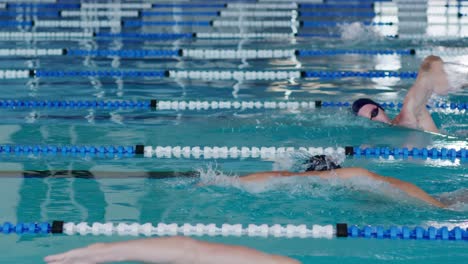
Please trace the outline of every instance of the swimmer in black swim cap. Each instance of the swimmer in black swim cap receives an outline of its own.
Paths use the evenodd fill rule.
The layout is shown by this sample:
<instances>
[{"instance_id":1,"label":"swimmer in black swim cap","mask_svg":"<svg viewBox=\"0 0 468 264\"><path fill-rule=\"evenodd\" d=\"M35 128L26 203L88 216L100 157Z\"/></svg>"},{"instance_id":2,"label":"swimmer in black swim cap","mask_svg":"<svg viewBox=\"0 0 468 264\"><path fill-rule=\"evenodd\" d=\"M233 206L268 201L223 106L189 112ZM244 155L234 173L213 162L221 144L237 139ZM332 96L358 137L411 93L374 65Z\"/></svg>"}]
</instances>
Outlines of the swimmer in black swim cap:
<instances>
[{"instance_id":1,"label":"swimmer in black swim cap","mask_svg":"<svg viewBox=\"0 0 468 264\"><path fill-rule=\"evenodd\" d=\"M356 100L352 105L352 110L354 114L361 116L368 117L370 120L382 122L391 124L391 122L390 118L386 115L385 111L379 104L372 100L367 98L363 98Z\"/></svg>"},{"instance_id":2,"label":"swimmer in black swim cap","mask_svg":"<svg viewBox=\"0 0 468 264\"><path fill-rule=\"evenodd\" d=\"M315 155L310 158L305 164L308 166L305 171L327 171L329 170L341 168L341 166L336 164L334 161L332 161L330 157L323 155Z\"/></svg>"},{"instance_id":3,"label":"swimmer in black swim cap","mask_svg":"<svg viewBox=\"0 0 468 264\"><path fill-rule=\"evenodd\" d=\"M417 79L409 90L404 100L402 109L399 114L392 120L387 116L383 108L377 103L367 98L363 98L358 100L353 103L352 108L353 113L371 120L396 125L438 133L439 131L426 107L429 99L433 93L441 95L447 95L449 91L457 88L452 87L454 82L451 81L453 73L445 71L443 60L436 56L428 56L423 61L418 72ZM460 87L464 87L465 83L461 83ZM468 71L465 75L468 76Z\"/></svg>"}]
</instances>

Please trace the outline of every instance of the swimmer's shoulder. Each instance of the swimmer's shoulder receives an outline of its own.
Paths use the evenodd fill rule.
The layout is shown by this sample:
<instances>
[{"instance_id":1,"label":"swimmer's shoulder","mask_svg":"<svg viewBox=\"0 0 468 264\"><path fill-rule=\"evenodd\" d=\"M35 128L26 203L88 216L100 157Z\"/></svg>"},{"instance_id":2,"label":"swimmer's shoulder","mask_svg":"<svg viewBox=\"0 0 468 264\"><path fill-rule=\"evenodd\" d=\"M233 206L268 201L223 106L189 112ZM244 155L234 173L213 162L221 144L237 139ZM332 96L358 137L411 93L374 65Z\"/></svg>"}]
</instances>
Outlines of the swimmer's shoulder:
<instances>
[{"instance_id":1,"label":"swimmer's shoulder","mask_svg":"<svg viewBox=\"0 0 468 264\"><path fill-rule=\"evenodd\" d=\"M346 178L357 177L361 176L373 178L378 179L376 178L383 177L370 171L364 168L358 167L347 167L349 168L344 168L336 169L335 171L337 175L341 178Z\"/></svg>"}]
</instances>

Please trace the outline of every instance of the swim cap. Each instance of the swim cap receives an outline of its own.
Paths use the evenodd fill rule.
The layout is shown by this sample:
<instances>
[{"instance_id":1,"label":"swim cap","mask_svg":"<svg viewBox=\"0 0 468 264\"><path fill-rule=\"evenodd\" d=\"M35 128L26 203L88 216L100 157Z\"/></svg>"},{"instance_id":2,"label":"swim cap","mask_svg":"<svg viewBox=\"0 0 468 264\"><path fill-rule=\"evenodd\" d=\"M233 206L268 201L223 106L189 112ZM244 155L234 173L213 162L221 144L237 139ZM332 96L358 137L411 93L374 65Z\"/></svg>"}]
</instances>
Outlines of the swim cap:
<instances>
[{"instance_id":1,"label":"swim cap","mask_svg":"<svg viewBox=\"0 0 468 264\"><path fill-rule=\"evenodd\" d=\"M362 98L357 100L353 103L352 108L353 113L357 115L357 114L361 108L365 105L369 104L374 105L378 107L384 111L385 111L379 104L372 100L367 98Z\"/></svg>"},{"instance_id":2,"label":"swim cap","mask_svg":"<svg viewBox=\"0 0 468 264\"><path fill-rule=\"evenodd\" d=\"M309 166L305 171L324 171L341 168L341 166L332 161L328 156L322 155L316 155L312 157L305 163Z\"/></svg>"}]
</instances>

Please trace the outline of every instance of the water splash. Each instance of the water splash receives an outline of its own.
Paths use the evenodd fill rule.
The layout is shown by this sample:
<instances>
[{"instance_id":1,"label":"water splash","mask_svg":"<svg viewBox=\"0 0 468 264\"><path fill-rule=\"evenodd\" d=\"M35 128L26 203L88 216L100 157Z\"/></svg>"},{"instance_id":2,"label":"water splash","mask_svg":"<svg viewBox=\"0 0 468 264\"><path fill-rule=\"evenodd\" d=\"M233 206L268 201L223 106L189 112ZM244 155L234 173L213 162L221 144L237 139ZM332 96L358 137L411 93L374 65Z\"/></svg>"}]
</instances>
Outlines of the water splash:
<instances>
[{"instance_id":1,"label":"water splash","mask_svg":"<svg viewBox=\"0 0 468 264\"><path fill-rule=\"evenodd\" d=\"M342 24L338 26L339 29L341 33L341 39L345 41L363 41L361 42L368 41L373 41L383 39L383 36L376 31L375 31L374 27L370 26L366 26L361 23L357 22L354 22L350 24Z\"/></svg>"},{"instance_id":2,"label":"water splash","mask_svg":"<svg viewBox=\"0 0 468 264\"><path fill-rule=\"evenodd\" d=\"M437 196L438 200L447 205L449 209L456 211L468 211L468 189L464 188L465 189L461 189L451 192L442 193L438 195Z\"/></svg>"},{"instance_id":3,"label":"water splash","mask_svg":"<svg viewBox=\"0 0 468 264\"><path fill-rule=\"evenodd\" d=\"M447 74L447 78L449 83L449 91L450 93L462 91L461 90L468 87L468 66L462 64L449 62L445 62L444 65L444 69Z\"/></svg>"},{"instance_id":4,"label":"water splash","mask_svg":"<svg viewBox=\"0 0 468 264\"><path fill-rule=\"evenodd\" d=\"M227 186L239 187L240 183L237 176L233 175L229 175L224 173L220 170L218 169L216 165L210 164L204 168L200 168L196 169L196 170L200 176L200 180L199 185L204 186L204 185Z\"/></svg>"},{"instance_id":5,"label":"water splash","mask_svg":"<svg viewBox=\"0 0 468 264\"><path fill-rule=\"evenodd\" d=\"M447 227L448 229L452 229L455 227L460 227L464 229L468 228L468 221L459 221L441 222L432 221L428 221L424 223L424 226L432 226L436 228Z\"/></svg>"}]
</instances>

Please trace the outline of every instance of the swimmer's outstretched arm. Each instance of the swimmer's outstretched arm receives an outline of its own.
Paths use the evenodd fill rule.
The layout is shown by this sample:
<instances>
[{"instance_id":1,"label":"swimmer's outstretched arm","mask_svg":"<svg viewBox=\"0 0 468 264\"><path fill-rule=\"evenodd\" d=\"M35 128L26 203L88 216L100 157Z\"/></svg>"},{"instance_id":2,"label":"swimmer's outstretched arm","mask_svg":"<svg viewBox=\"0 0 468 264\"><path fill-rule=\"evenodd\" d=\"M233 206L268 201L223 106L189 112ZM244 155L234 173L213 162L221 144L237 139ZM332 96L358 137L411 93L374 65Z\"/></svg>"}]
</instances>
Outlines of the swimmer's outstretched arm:
<instances>
[{"instance_id":1,"label":"swimmer's outstretched arm","mask_svg":"<svg viewBox=\"0 0 468 264\"><path fill-rule=\"evenodd\" d=\"M44 260L50 264L60 264L83 263L89 264L128 261L135 261L148 263L183 264L189 263L196 264L219 264L217 263L230 264L248 263L257 264L299 264L299 262L290 258L263 253L246 247L226 245L199 241L185 237L167 237L163 238L155 238L134 240L122 242L108 243L101 243L82 248L76 249L60 254L48 256Z\"/></svg>"},{"instance_id":2,"label":"swimmer's outstretched arm","mask_svg":"<svg viewBox=\"0 0 468 264\"><path fill-rule=\"evenodd\" d=\"M394 124L404 126L416 129L420 129L431 132L440 133L426 107L428 101L434 92L435 93L441 95L446 95L449 90L448 76L444 68L444 63L440 57L434 56L429 56L425 58L420 67L417 78L405 97L402 108L399 115L391 122Z\"/></svg>"},{"instance_id":3,"label":"swimmer's outstretched arm","mask_svg":"<svg viewBox=\"0 0 468 264\"><path fill-rule=\"evenodd\" d=\"M415 198L419 199L438 207L447 207L439 201L429 195L424 191L415 185L398 179L379 175L362 168L342 168L329 171L317 171L299 172L295 173L286 171L277 171L256 173L238 178L242 182L246 182L265 181L271 178L279 177L298 176L307 176L318 177L326 179L331 178L336 178L347 179L361 177L366 177L375 180L385 182Z\"/></svg>"}]
</instances>

